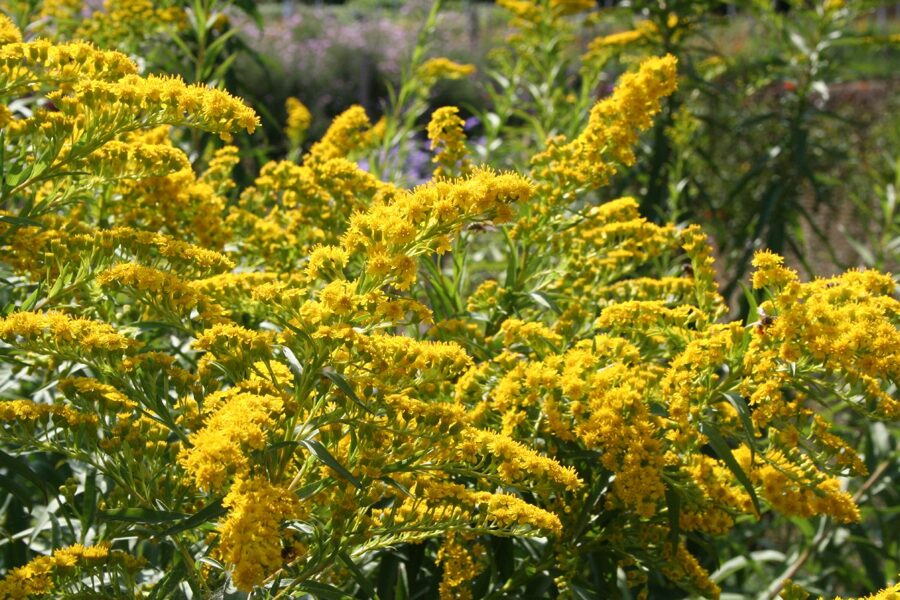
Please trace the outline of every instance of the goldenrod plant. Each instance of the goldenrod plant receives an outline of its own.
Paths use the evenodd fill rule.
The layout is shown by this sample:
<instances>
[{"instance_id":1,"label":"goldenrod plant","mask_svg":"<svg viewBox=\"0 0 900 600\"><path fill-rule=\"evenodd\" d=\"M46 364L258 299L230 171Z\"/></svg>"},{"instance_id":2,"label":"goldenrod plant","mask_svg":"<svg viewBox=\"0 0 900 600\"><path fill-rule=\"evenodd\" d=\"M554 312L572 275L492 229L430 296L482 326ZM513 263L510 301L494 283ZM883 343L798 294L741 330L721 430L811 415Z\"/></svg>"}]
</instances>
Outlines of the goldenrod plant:
<instances>
[{"instance_id":1,"label":"goldenrod plant","mask_svg":"<svg viewBox=\"0 0 900 600\"><path fill-rule=\"evenodd\" d=\"M295 156L266 163L251 186L239 186L231 176L240 151L228 141L259 124L254 110L222 90L143 72L128 56L87 44L34 37L0 16L1 269L0 368L0 479L10 560L0 584L0 598L408 597L411 589L443 598L646 597L661 588L716 599L727 581L715 577L701 550L749 522L781 516L858 524L862 493L887 473L837 432L849 412L872 424L896 422L900 311L892 277L870 269L805 283L771 251L756 254L752 284L763 300L746 320L727 321L710 245L700 228L651 223L632 197L597 204L595 192L634 162L634 145L679 84L673 55L646 58L583 116L580 130L554 132L520 172L498 170L470 148L455 107L438 109L427 128L438 170L428 182L408 190L399 175L360 169L357 160L384 158L385 140L414 126L402 108L378 125L359 107L349 108L305 154L299 151L309 114L292 101L287 129ZM200 169L176 142L184 129L213 133L224 142ZM594 3L507 1L527 23L535 11L563 20ZM412 77L445 76L448 64L431 61ZM774 593L802 593L786 579L773 582Z\"/></svg>"},{"instance_id":2,"label":"goldenrod plant","mask_svg":"<svg viewBox=\"0 0 900 600\"><path fill-rule=\"evenodd\" d=\"M714 239L723 264L724 296L735 303L756 251L763 247L786 254L811 277L828 265L834 271L859 263L843 252L840 240L821 215L829 213L842 220L853 220L844 199L876 184L868 172L884 144L889 154L895 152L889 132L896 129L892 94L875 92L880 80L890 80L896 43L877 28L876 10L884 4L862 0L785 3L751 0L732 3L726 18L724 6L702 0L638 1L619 14L619 26L589 42L586 59L624 64L669 51L679 58L683 88L669 99L652 135L643 145L637 166L615 186L620 190L641 190L641 210L655 220L686 219L702 222ZM859 58L889 55L883 75L878 62ZM847 102L848 90L874 88Z\"/></svg>"},{"instance_id":3,"label":"goldenrod plant","mask_svg":"<svg viewBox=\"0 0 900 600\"><path fill-rule=\"evenodd\" d=\"M442 80L457 80L469 77L475 73L474 65L459 63L443 56L427 57L432 49L431 39L434 34L443 0L435 0L424 19L424 24L417 37L408 61L404 66L400 85L395 89L389 85L390 104L385 109L385 115L373 129L372 145L378 150L369 154L369 171L384 180L402 184L408 184L409 175L406 163L417 143L415 139L417 121L429 110L428 100L435 85Z\"/></svg>"}]
</instances>

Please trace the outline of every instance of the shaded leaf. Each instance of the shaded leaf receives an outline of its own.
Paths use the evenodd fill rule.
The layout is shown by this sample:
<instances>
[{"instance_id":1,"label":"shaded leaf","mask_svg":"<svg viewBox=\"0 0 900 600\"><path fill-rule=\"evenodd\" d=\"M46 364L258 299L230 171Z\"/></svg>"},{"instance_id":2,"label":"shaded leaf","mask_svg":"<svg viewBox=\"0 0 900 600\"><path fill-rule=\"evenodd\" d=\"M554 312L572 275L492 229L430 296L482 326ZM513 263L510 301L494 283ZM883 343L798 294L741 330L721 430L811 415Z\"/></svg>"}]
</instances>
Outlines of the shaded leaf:
<instances>
[{"instance_id":1,"label":"shaded leaf","mask_svg":"<svg viewBox=\"0 0 900 600\"><path fill-rule=\"evenodd\" d=\"M331 585L319 582L308 581L300 585L300 589L318 599L319 598L326 600L342 600L348 598L353 598L350 595Z\"/></svg>"},{"instance_id":2,"label":"shaded leaf","mask_svg":"<svg viewBox=\"0 0 900 600\"><path fill-rule=\"evenodd\" d=\"M326 377L346 396L365 411L373 415L373 412L356 394L347 380L342 374L329 370L322 370L322 374Z\"/></svg>"},{"instance_id":3,"label":"shaded leaf","mask_svg":"<svg viewBox=\"0 0 900 600\"><path fill-rule=\"evenodd\" d=\"M15 474L26 479L37 487L42 492L45 502L49 499L49 495L53 492L48 485L46 480L29 467L25 459L21 457L14 457L0 450L0 467L3 467Z\"/></svg>"},{"instance_id":4,"label":"shaded leaf","mask_svg":"<svg viewBox=\"0 0 900 600\"><path fill-rule=\"evenodd\" d=\"M183 521L156 535L158 538L170 536L183 531L194 528L210 521L225 513L225 508L223 507L221 499L217 499L187 518Z\"/></svg>"},{"instance_id":5,"label":"shaded leaf","mask_svg":"<svg viewBox=\"0 0 900 600\"><path fill-rule=\"evenodd\" d=\"M299 443L305 447L322 462L343 478L350 482L359 489L363 489L362 483L351 473L336 460L321 443L315 440L301 440Z\"/></svg>"},{"instance_id":6,"label":"shaded leaf","mask_svg":"<svg viewBox=\"0 0 900 600\"><path fill-rule=\"evenodd\" d=\"M748 476L739 465L727 443L716 428L708 423L701 424L701 431L708 439L710 445L716 454L732 472L748 493L754 506L756 513L761 514L759 502L753 485Z\"/></svg>"}]
</instances>

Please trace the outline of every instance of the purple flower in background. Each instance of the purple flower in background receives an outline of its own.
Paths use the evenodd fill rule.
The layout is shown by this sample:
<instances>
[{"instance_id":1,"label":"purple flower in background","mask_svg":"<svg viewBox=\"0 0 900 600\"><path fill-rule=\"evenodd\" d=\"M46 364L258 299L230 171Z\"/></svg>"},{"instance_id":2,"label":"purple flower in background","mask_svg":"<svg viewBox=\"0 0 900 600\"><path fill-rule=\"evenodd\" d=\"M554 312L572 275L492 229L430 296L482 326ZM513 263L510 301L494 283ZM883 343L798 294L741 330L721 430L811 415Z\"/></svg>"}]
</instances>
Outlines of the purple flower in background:
<instances>
[{"instance_id":1,"label":"purple flower in background","mask_svg":"<svg viewBox=\"0 0 900 600\"><path fill-rule=\"evenodd\" d=\"M431 153L424 150L422 144L414 140L410 142L412 146L410 149L405 167L407 177L410 183L414 185L422 184L431 179L433 166Z\"/></svg>"},{"instance_id":2,"label":"purple flower in background","mask_svg":"<svg viewBox=\"0 0 900 600\"><path fill-rule=\"evenodd\" d=\"M413 0L399 4L395 10L353 10L352 5L337 6L311 6L292 2L290 10L270 12L262 28L242 14L235 15L233 21L243 33L247 44L270 65L270 69L258 69L255 64L246 63L242 75L249 86L259 85L273 91L272 100L290 95L299 96L316 115L334 115L356 102L374 114L386 98L385 85L399 85L402 70L409 59L431 0ZM497 33L473 24L473 13L460 10L447 12L439 16L439 26L430 42L432 52L464 62L479 62L485 51L484 45ZM481 32L490 33L483 38Z\"/></svg>"}]
</instances>

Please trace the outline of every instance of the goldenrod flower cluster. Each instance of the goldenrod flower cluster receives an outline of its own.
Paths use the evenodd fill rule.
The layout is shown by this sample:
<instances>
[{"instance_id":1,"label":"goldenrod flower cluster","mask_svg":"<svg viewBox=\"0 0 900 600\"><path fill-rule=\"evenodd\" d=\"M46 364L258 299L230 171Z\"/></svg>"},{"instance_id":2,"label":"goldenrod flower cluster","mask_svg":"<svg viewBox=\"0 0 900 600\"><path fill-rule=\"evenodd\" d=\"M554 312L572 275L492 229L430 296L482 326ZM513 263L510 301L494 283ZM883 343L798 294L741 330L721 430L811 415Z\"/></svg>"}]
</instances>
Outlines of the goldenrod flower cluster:
<instances>
[{"instance_id":1,"label":"goldenrod flower cluster","mask_svg":"<svg viewBox=\"0 0 900 600\"><path fill-rule=\"evenodd\" d=\"M101 7L94 3L86 3L80 0L43 0L40 4L38 32L56 39L74 38L88 40L105 48L127 48L136 50L150 39L170 30L177 29L187 20L186 9L171 1L153 2L149 0L104 0Z\"/></svg>"},{"instance_id":2,"label":"goldenrod flower cluster","mask_svg":"<svg viewBox=\"0 0 900 600\"><path fill-rule=\"evenodd\" d=\"M539 184L540 195L548 205L565 205L573 201L578 193L605 185L618 170L618 165L631 165L634 161L633 147L639 134L651 125L653 116L659 111L662 98L671 94L676 88L676 59L670 55L646 60L637 72L626 74L612 95L595 104L590 113L588 124L578 137L570 141L561 136L548 140L548 148L532 157L531 177ZM550 209L546 205L538 208L538 212Z\"/></svg>"},{"instance_id":3,"label":"goldenrod flower cluster","mask_svg":"<svg viewBox=\"0 0 900 600\"><path fill-rule=\"evenodd\" d=\"M286 102L287 120L286 118L285 133L287 138L293 147L299 147L303 142L306 132L311 124L312 120L312 116L308 108L298 98L290 97Z\"/></svg>"},{"instance_id":4,"label":"goldenrod flower cluster","mask_svg":"<svg viewBox=\"0 0 900 600\"><path fill-rule=\"evenodd\" d=\"M551 22L557 22L563 17L588 11L596 7L596 3L589 0L498 0L497 4L508 10L516 17L515 24L521 27L528 28L540 26L543 20L549 18Z\"/></svg>"},{"instance_id":5,"label":"goldenrod flower cluster","mask_svg":"<svg viewBox=\"0 0 900 600\"><path fill-rule=\"evenodd\" d=\"M859 598L858 600L896 600L900 595L900 584L894 585L867 596ZM843 600L842 598L838 597L834 600Z\"/></svg>"},{"instance_id":6,"label":"goldenrod flower cluster","mask_svg":"<svg viewBox=\"0 0 900 600\"><path fill-rule=\"evenodd\" d=\"M588 44L587 51L581 58L587 66L592 64L595 68L603 65L614 53L633 49L651 41L657 41L660 37L658 29L654 23L645 20L637 22L634 29L613 33L596 37Z\"/></svg>"},{"instance_id":7,"label":"goldenrod flower cluster","mask_svg":"<svg viewBox=\"0 0 900 600\"><path fill-rule=\"evenodd\" d=\"M483 565L476 563L476 557L484 554L485 550L483 546L476 544L469 550L464 540L459 539L459 536L448 536L441 545L436 557L443 570L440 588L441 597L453 597L462 600L471 600L472 594L466 584L483 570Z\"/></svg>"},{"instance_id":8,"label":"goldenrod flower cluster","mask_svg":"<svg viewBox=\"0 0 900 600\"><path fill-rule=\"evenodd\" d=\"M435 177L459 175L465 173L470 169L465 142L464 122L458 115L459 111L457 107L450 106L438 108L432 115L427 128L428 137L431 143L431 149L436 152L433 160L438 166L433 173Z\"/></svg>"},{"instance_id":9,"label":"goldenrod flower cluster","mask_svg":"<svg viewBox=\"0 0 900 600\"><path fill-rule=\"evenodd\" d=\"M476 70L474 65L459 63L445 57L437 57L428 60L419 66L417 73L418 78L425 83L426 86L430 86L440 80L454 80L466 78L474 74Z\"/></svg>"},{"instance_id":10,"label":"goldenrod flower cluster","mask_svg":"<svg viewBox=\"0 0 900 600\"><path fill-rule=\"evenodd\" d=\"M85 546L78 544L55 550L51 555L38 557L24 566L13 569L0 583L0 598L7 600L21 600L50 594L57 595L73 589L80 578L88 574L93 576L122 569L127 570L135 570L141 563L121 551L111 550L108 544L104 543L94 546Z\"/></svg>"},{"instance_id":11,"label":"goldenrod flower cluster","mask_svg":"<svg viewBox=\"0 0 900 600\"><path fill-rule=\"evenodd\" d=\"M706 598L720 593L690 541L724 535L766 512L855 523L862 517L851 490L867 463L837 431L833 415L850 408L873 420L896 420L900 334L894 281L887 275L863 270L805 283L771 252L756 254L753 284L764 301L749 322L726 320L710 245L701 230L647 221L633 197L598 204L595 190L635 159L633 148L676 83L674 56L646 59L587 114L577 135L550 138L524 174L477 164L455 107L436 110L427 133L437 154L438 176L409 190L359 168L382 136L361 107L349 108L303 156L266 163L243 190L231 176L241 151L229 145L190 162L177 144L184 126L224 136L257 126L254 112L229 94L164 76L143 76L128 58L84 44L26 40L9 20L0 19L0 93L5 179L0 206L0 263L9 280L0 327L2 369L11 376L0 401L0 441L18 452L49 452L97 475L104 493L95 515L80 512L87 483L79 487L79 523L59 526L63 543L98 539L95 547L71 546L12 570L0 584L0 598L82 591L93 579L128 596L165 584L170 568L199 595L233 586L288 597L352 583L368 575L358 566L413 543L441 570L441 598L473 598L473 579L490 575L494 538L509 538L524 566L496 589L544 576L561 594L594 577L586 561L604 555L609 577L645 594L651 574ZM522 19L563 19L593 6L593 2L505 2ZM299 103L290 103L287 130L297 153L310 118ZM433 60L419 73L422 78L466 74L468 69ZM141 572L123 556L126 548L156 561ZM75 493L65 488L58 501L74 503Z\"/></svg>"}]
</instances>

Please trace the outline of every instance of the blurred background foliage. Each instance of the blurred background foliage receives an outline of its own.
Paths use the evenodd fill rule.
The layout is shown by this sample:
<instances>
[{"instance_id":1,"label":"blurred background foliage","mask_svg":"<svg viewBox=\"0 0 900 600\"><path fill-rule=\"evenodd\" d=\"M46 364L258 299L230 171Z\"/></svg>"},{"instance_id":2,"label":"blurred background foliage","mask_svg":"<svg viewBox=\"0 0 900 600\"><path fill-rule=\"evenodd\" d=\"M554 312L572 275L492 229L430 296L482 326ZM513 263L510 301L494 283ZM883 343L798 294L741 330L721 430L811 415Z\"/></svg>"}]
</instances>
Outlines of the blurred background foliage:
<instances>
[{"instance_id":1,"label":"blurred background foliage","mask_svg":"<svg viewBox=\"0 0 900 600\"><path fill-rule=\"evenodd\" d=\"M900 259L900 216L894 208L898 173L900 28L897 4L867 0L808 2L746 0L730 3L708 0L598 2L598 9L576 19L566 31L544 32L537 48L506 43L513 32L506 11L491 2L444 2L427 39L429 56L442 56L477 67L474 77L436 83L417 121L423 127L435 107L460 105L473 148L492 163L516 167L549 136L577 127L587 107L608 92L619 73L645 56L670 52L680 58L681 86L639 148L637 164L605 191L601 201L627 194L640 198L644 214L657 221L698 222L712 236L720 262L725 295L737 310L741 301L740 285L754 251L764 246L783 254L807 276L832 274L851 266L870 266L896 272ZM263 131L241 142L245 160L238 184L249 183L261 163L290 151L283 129L286 98L298 97L313 113L306 146L318 139L334 117L356 103L364 107L374 123L391 103L433 2L426 0L281 1L168 0L151 4L156 11L187 9L169 23L150 20L130 2L135 17L133 34L94 26L92 39L142 57L148 72L180 73L186 80L220 86L246 99L263 117ZM48 32L85 37L85 15L100 11L100 1L11 2L35 13L56 6L46 21ZM427 175L430 153L423 135L409 141L406 181L414 183ZM520 126L519 143L496 144L493 133L512 124ZM198 160L208 160L215 140L194 133ZM589 48L594 72L587 76L580 59ZM60 18L60 6L69 7L68 18ZM551 90L554 97L541 98L541 89Z\"/></svg>"},{"instance_id":2,"label":"blurred background foliage","mask_svg":"<svg viewBox=\"0 0 900 600\"><path fill-rule=\"evenodd\" d=\"M584 88L577 58L597 36L629 32L644 33L631 41L611 39L599 55L604 64L596 85L587 91L591 102L608 91L616 76L628 65L647 55L671 52L679 56L682 73L681 88L640 148L638 164L605 192L610 199L626 193L641 198L645 214L655 219L700 222L713 237L724 268L722 283L731 302L740 302L739 284L754 250L764 246L786 254L803 273L829 274L851 266L872 266L897 271L899 226L894 204L900 125L897 90L900 43L897 6L886 3L811 4L783 2L637 1L605 6L574 26L571 40L545 40L545 48L559 45L556 90ZM252 97L274 117L267 128L272 149L278 147L285 98L297 95L315 115L309 139L316 140L333 116L358 103L377 119L399 77L430 3L362 0L339 3L271 3L260 6L258 21L243 16L235 20L252 52L237 61L235 78L257 93ZM475 79L440 83L431 98L432 106L461 105L464 118L498 113L497 98L478 92L489 79L497 89L507 84L498 56L511 32L503 10L488 2L445 3L430 43L434 52L479 68ZM561 132L536 130L534 137L522 136L522 147L491 148L491 160L516 166L531 144L542 144L540 137ZM536 71L511 93L531 107L528 86L539 87L548 74ZM490 122L471 119L470 140L489 133ZM559 123L558 112L569 110L564 93L547 122ZM514 114L513 122L528 116Z\"/></svg>"},{"instance_id":3,"label":"blurred background foliage","mask_svg":"<svg viewBox=\"0 0 900 600\"><path fill-rule=\"evenodd\" d=\"M710 234L719 258L721 285L735 312L745 312L753 300L741 291L754 250L765 247L785 253L801 273L825 275L858 265L896 272L900 266L900 213L896 201L900 176L900 7L892 3L680 0L607 3L558 32L543 32L530 54L512 42L508 14L490 2L448 2L428 26L431 2L390 0L303 3L204 0L147 3L156 14L167 8L179 9L177 18L150 20L131 3L135 19L114 37L102 26L85 26L94 14L103 12L99 2L54 2L38 34L64 37L78 35L142 58L148 72L178 73L188 81L223 87L246 99L264 119L255 136L236 139L243 160L236 176L242 187L256 176L260 163L292 151L283 129L286 99L296 96L310 108L313 120L304 145L317 141L333 117L356 103L365 107L374 123L402 94L403 74L416 50L476 65L476 76L436 84L416 118L423 126L434 107L460 105L474 154L516 168L550 136L571 131L546 128L549 123L576 129L588 106L608 92L619 73L645 56L670 52L679 58L681 85L638 148L636 164L599 193L598 202L628 194L639 199L644 215L657 221L698 222ZM897 429L847 418L839 434L856 441L872 477L856 492L865 516L861 525L839 526L825 519L815 524L773 516L741 523L725 548L692 548L725 590L746 590L722 598L777 597L790 578L814 595L882 589L900 572L900 474ZM99 495L90 472L76 473L52 455L18 457L0 452L2 522L0 568L24 564L31 542L58 525L53 505L38 516L22 508L66 485L85 513L65 517L90 520ZM368 574L381 598L416 598L422 582L439 577L436 565L423 563L424 549L414 545L385 553ZM407 167L422 169L393 175L413 184L431 171L428 141L409 128ZM197 164L208 162L219 140L193 132L183 143ZM511 573L523 557L506 540L491 546L492 563ZM19 22L30 22L51 2L4 2ZM519 127L518 141L498 143L494 134L502 127ZM683 597L660 580L651 589L653 598ZM581 68L581 56L589 50L600 67L589 77ZM845 582L842 590L827 587L833 581Z\"/></svg>"}]
</instances>

